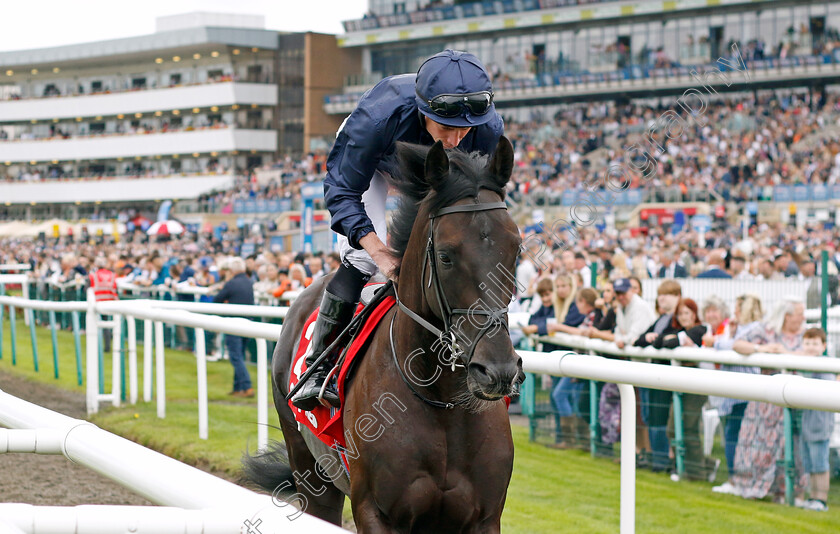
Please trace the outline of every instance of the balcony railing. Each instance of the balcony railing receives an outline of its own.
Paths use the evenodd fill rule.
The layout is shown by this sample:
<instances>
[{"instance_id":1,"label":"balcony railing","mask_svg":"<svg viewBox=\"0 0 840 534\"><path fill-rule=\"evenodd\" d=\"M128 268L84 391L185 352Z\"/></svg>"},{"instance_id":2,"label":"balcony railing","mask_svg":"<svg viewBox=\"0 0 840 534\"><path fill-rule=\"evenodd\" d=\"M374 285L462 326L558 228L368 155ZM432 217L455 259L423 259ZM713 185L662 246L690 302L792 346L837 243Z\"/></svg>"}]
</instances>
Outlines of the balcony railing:
<instances>
[{"instance_id":1,"label":"balcony railing","mask_svg":"<svg viewBox=\"0 0 840 534\"><path fill-rule=\"evenodd\" d=\"M98 122L104 118L140 113L145 115L174 110L191 110L197 107L205 111L213 106L223 107L239 105L275 106L278 98L276 86L244 82L223 82L225 83L204 84L119 93L9 101L0 101L0 123L29 122L33 120L41 121L70 120L99 117Z\"/></svg>"},{"instance_id":2,"label":"balcony railing","mask_svg":"<svg viewBox=\"0 0 840 534\"><path fill-rule=\"evenodd\" d=\"M700 64L682 64L676 63L667 67L634 64L623 68L594 73L591 69L577 70L563 70L542 72L538 74L530 73L524 76L508 74L492 82L497 93L497 101L514 100L520 91L556 88L560 90L574 91L575 86L604 83L618 85L623 82L637 80L664 80L690 77L693 70L701 72L703 68L726 70L721 64L707 63ZM774 69L796 69L809 67L824 69L826 73L834 73L840 64L840 49L836 49L833 53L827 54L746 60L747 70L752 73L769 73ZM326 113L344 113L351 111L361 96L362 91L324 96L324 102Z\"/></svg>"},{"instance_id":3,"label":"balcony railing","mask_svg":"<svg viewBox=\"0 0 840 534\"><path fill-rule=\"evenodd\" d=\"M479 17L484 16L523 12L569 6L611 2L616 0L484 0L456 5L446 5L438 7L433 7L409 13L392 14L379 16L367 15L363 19L344 21L343 26L347 33L414 24Z\"/></svg>"},{"instance_id":4,"label":"balcony railing","mask_svg":"<svg viewBox=\"0 0 840 534\"><path fill-rule=\"evenodd\" d=\"M227 74L207 79L203 82L159 84L153 83L139 87L125 86L121 88L110 88L86 92L80 91L76 88L62 93L59 89L53 87L51 90L45 90L44 94L23 96L17 93L7 91L0 94L0 101L40 100L46 99L91 96L115 94L132 93L162 89L200 86L232 82L267 84L275 84L274 76L270 74L265 74L255 77L250 76L242 80L240 76L233 74Z\"/></svg>"}]
</instances>

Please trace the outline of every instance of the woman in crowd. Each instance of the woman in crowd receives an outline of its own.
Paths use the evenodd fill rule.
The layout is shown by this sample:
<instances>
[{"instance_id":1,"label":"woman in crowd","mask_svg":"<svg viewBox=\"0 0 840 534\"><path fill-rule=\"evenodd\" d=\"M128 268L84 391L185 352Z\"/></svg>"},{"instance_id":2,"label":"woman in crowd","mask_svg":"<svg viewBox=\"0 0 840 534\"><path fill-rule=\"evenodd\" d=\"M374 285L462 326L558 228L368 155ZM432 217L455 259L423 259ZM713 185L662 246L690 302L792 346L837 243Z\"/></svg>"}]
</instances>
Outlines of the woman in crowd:
<instances>
[{"instance_id":1,"label":"woman in crowd","mask_svg":"<svg viewBox=\"0 0 840 534\"><path fill-rule=\"evenodd\" d=\"M622 278L628 278L632 276L632 274L629 268L629 261L627 255L622 251L618 250L613 255L610 261L613 268L610 274L611 279L614 280Z\"/></svg>"},{"instance_id":2,"label":"woman in crowd","mask_svg":"<svg viewBox=\"0 0 840 534\"><path fill-rule=\"evenodd\" d=\"M717 350L731 350L734 343L735 336L743 330L755 328L763 318L763 312L760 298L750 293L736 297L734 316L729 322L727 330L720 334L715 335L708 333L704 336L704 346L711 346ZM734 474L734 460L740 429L747 404L746 400L730 398L719 398L711 397L712 404L716 406L724 426L724 448L729 478ZM721 365L721 371L740 372L754 374L760 373L760 369L753 366ZM734 487L730 480L721 485L714 487L713 491L719 493L734 493Z\"/></svg>"},{"instance_id":3,"label":"woman in crowd","mask_svg":"<svg viewBox=\"0 0 840 534\"><path fill-rule=\"evenodd\" d=\"M613 331L615 327L616 319L616 309L617 303L613 286L611 282L604 282L600 288L601 296L595 302L595 306L601 313L602 317L600 321L595 323L594 328L598 330ZM587 333L582 335L589 335Z\"/></svg>"},{"instance_id":4,"label":"woman in crowd","mask_svg":"<svg viewBox=\"0 0 840 534\"><path fill-rule=\"evenodd\" d=\"M576 322L577 318L569 313L562 324L552 325L547 329L551 333L560 332L575 335L581 335L584 330L601 323L603 317L600 309L595 306L598 299L598 292L591 288L581 288L577 293L574 304L579 314L583 317L582 321L573 326L571 323Z\"/></svg>"},{"instance_id":5,"label":"woman in crowd","mask_svg":"<svg viewBox=\"0 0 840 534\"><path fill-rule=\"evenodd\" d=\"M565 448L577 446L578 434L585 434L584 425L577 416L575 408L578 404L581 388L585 383L571 377L562 377L557 383L553 384L551 399L560 418L560 427L564 440L556 445L560 448ZM601 319L599 312L595 307L597 292L589 287L579 290L563 321L558 324L549 325L548 329L550 333L560 332L571 334L580 334L581 330L590 328ZM561 286L566 285L559 279L568 277L562 275L558 278L555 295L561 291Z\"/></svg>"},{"instance_id":6,"label":"woman in crowd","mask_svg":"<svg viewBox=\"0 0 840 534\"><path fill-rule=\"evenodd\" d=\"M670 467L669 455L670 447L667 434L667 425L673 394L669 391L650 389L641 389L640 394L643 422L647 423L652 455L652 469L656 472L664 471ZM661 337L678 332L680 327L674 325L674 313L681 297L681 286L674 280L665 280L658 286L656 306L659 316L649 329L636 340L635 346L644 347L654 345ZM655 360L654 363L667 364L665 360ZM641 459L643 465L646 460Z\"/></svg>"},{"instance_id":7,"label":"woman in crowd","mask_svg":"<svg viewBox=\"0 0 840 534\"><path fill-rule=\"evenodd\" d=\"M702 320L707 327L706 333L704 334L702 346L709 347L713 347L715 339L721 336L728 336L730 329L730 317L729 308L723 300L715 295L709 295L703 302L701 309Z\"/></svg>"},{"instance_id":8,"label":"woman in crowd","mask_svg":"<svg viewBox=\"0 0 840 534\"><path fill-rule=\"evenodd\" d=\"M290 289L294 291L301 290L309 286L312 282L312 278L307 276L306 270L302 264L296 263L291 265L289 272L289 278L291 281L291 287Z\"/></svg>"},{"instance_id":9,"label":"woman in crowd","mask_svg":"<svg viewBox=\"0 0 840 534\"><path fill-rule=\"evenodd\" d=\"M676 308L676 312L672 318L671 327L671 332L654 338L653 346L658 349L663 348L673 349L682 346L692 346L697 347L702 344L702 338L708 328L700 322L698 309L697 305L693 299L686 298L680 300ZM694 364L686 361L682 366L694 366Z\"/></svg>"},{"instance_id":10,"label":"woman in crowd","mask_svg":"<svg viewBox=\"0 0 840 534\"><path fill-rule=\"evenodd\" d=\"M555 311L554 324L560 324L566 321L567 316L571 316L569 324L577 327L583 319L575 303L575 299L577 291L576 278L569 274L559 274L554 281L555 287L553 295L554 311ZM548 333L554 333L550 329Z\"/></svg>"},{"instance_id":11,"label":"woman in crowd","mask_svg":"<svg viewBox=\"0 0 840 534\"><path fill-rule=\"evenodd\" d=\"M780 501L784 498L784 470L783 463L785 442L783 408L772 404L750 401L747 405L740 430L734 463L734 474L730 479L736 494L746 498L760 499L769 496ZM776 305L766 321L739 329L733 347L737 353L748 355L758 352L766 353L792 354L802 350L804 315L804 302L794 298L785 298ZM805 476L798 467L795 479L795 495L803 494ZM768 374L772 374L772 370L764 370Z\"/></svg>"},{"instance_id":12,"label":"woman in crowd","mask_svg":"<svg viewBox=\"0 0 840 534\"><path fill-rule=\"evenodd\" d=\"M554 294L553 290L554 284L549 276L541 279L537 282L535 292L541 305L536 311L531 314L528 325L522 327L522 332L527 335L531 335L535 334L543 336L548 335L548 321L555 319Z\"/></svg>"},{"instance_id":13,"label":"woman in crowd","mask_svg":"<svg viewBox=\"0 0 840 534\"><path fill-rule=\"evenodd\" d=\"M703 406L708 396L682 393L682 422L684 431L685 457L685 478L689 480L705 480L714 481L720 461L705 457L700 432ZM692 346L699 347L702 343L702 339L707 327L700 322L697 304L691 299L682 299L677 306L672 326L677 331L660 337L653 344L658 348L675 348L681 346ZM668 427L669 437L674 437L674 415L672 411ZM684 367L697 367L694 363L682 362ZM672 474L672 480L681 480L678 474Z\"/></svg>"},{"instance_id":14,"label":"woman in crowd","mask_svg":"<svg viewBox=\"0 0 840 534\"><path fill-rule=\"evenodd\" d=\"M531 314L528 325L522 327L523 334L544 336L549 334L549 325L554 326L556 320L555 289L555 282L549 277L543 277L537 282L535 292L537 296L534 300L539 302L540 306ZM555 413L555 444L562 444L564 438L559 411L553 398L549 398ZM561 349L557 345L542 343L542 350L548 352ZM559 383L560 377L551 376L550 392Z\"/></svg>"},{"instance_id":15,"label":"woman in crowd","mask_svg":"<svg viewBox=\"0 0 840 534\"><path fill-rule=\"evenodd\" d=\"M636 292L639 297L643 297L643 293L641 280L638 276L633 276L629 278L631 286Z\"/></svg>"}]
</instances>

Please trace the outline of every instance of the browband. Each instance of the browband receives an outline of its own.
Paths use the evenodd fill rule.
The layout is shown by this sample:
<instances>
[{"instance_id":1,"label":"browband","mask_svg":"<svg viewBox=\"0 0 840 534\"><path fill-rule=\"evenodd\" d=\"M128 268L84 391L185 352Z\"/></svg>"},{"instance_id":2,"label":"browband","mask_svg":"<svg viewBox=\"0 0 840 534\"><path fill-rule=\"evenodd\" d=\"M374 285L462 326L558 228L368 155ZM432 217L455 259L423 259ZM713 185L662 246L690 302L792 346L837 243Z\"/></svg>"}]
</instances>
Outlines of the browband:
<instances>
[{"instance_id":1,"label":"browband","mask_svg":"<svg viewBox=\"0 0 840 534\"><path fill-rule=\"evenodd\" d=\"M470 204L458 206L453 206L441 208L434 214L430 214L428 218L433 219L439 216L452 213L465 212L482 211L494 209L507 209L507 204L503 201L501 202Z\"/></svg>"}]
</instances>

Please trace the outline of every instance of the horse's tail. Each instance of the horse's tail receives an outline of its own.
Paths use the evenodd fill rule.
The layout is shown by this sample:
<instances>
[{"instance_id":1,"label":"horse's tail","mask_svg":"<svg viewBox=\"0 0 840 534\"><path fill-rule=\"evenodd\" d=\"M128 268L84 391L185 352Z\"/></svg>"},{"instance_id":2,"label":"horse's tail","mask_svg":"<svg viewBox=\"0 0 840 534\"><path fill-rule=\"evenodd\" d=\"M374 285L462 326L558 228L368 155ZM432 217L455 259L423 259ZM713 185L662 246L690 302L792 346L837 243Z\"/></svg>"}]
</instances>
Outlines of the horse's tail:
<instances>
[{"instance_id":1,"label":"horse's tail","mask_svg":"<svg viewBox=\"0 0 840 534\"><path fill-rule=\"evenodd\" d=\"M289 464L287 449L284 443L272 440L267 449L252 456L247 450L243 455L242 462L242 472L243 478L273 494L278 491L295 491L295 483L292 469Z\"/></svg>"}]
</instances>

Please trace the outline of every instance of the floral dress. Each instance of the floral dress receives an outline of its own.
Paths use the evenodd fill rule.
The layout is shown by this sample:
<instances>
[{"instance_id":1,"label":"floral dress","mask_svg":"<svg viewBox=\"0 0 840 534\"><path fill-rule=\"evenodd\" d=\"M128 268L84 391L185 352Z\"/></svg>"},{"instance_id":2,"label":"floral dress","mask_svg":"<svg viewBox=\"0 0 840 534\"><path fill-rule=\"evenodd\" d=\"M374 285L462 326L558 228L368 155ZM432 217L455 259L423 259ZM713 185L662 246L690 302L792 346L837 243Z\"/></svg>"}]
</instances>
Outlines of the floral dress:
<instances>
[{"instance_id":1,"label":"floral dress","mask_svg":"<svg viewBox=\"0 0 840 534\"><path fill-rule=\"evenodd\" d=\"M772 404L750 401L747 406L739 434L734 463L734 474L730 479L742 497L760 499L768 496L781 497L785 493L784 458L785 437L784 432L784 408ZM801 350L802 340L802 333L794 335L782 335L770 329L763 323L754 323L753 327L737 334L736 339L743 339L752 343L780 343L790 352ZM806 481L806 476L803 472L799 455L795 450L796 465L795 493L801 493Z\"/></svg>"}]
</instances>

